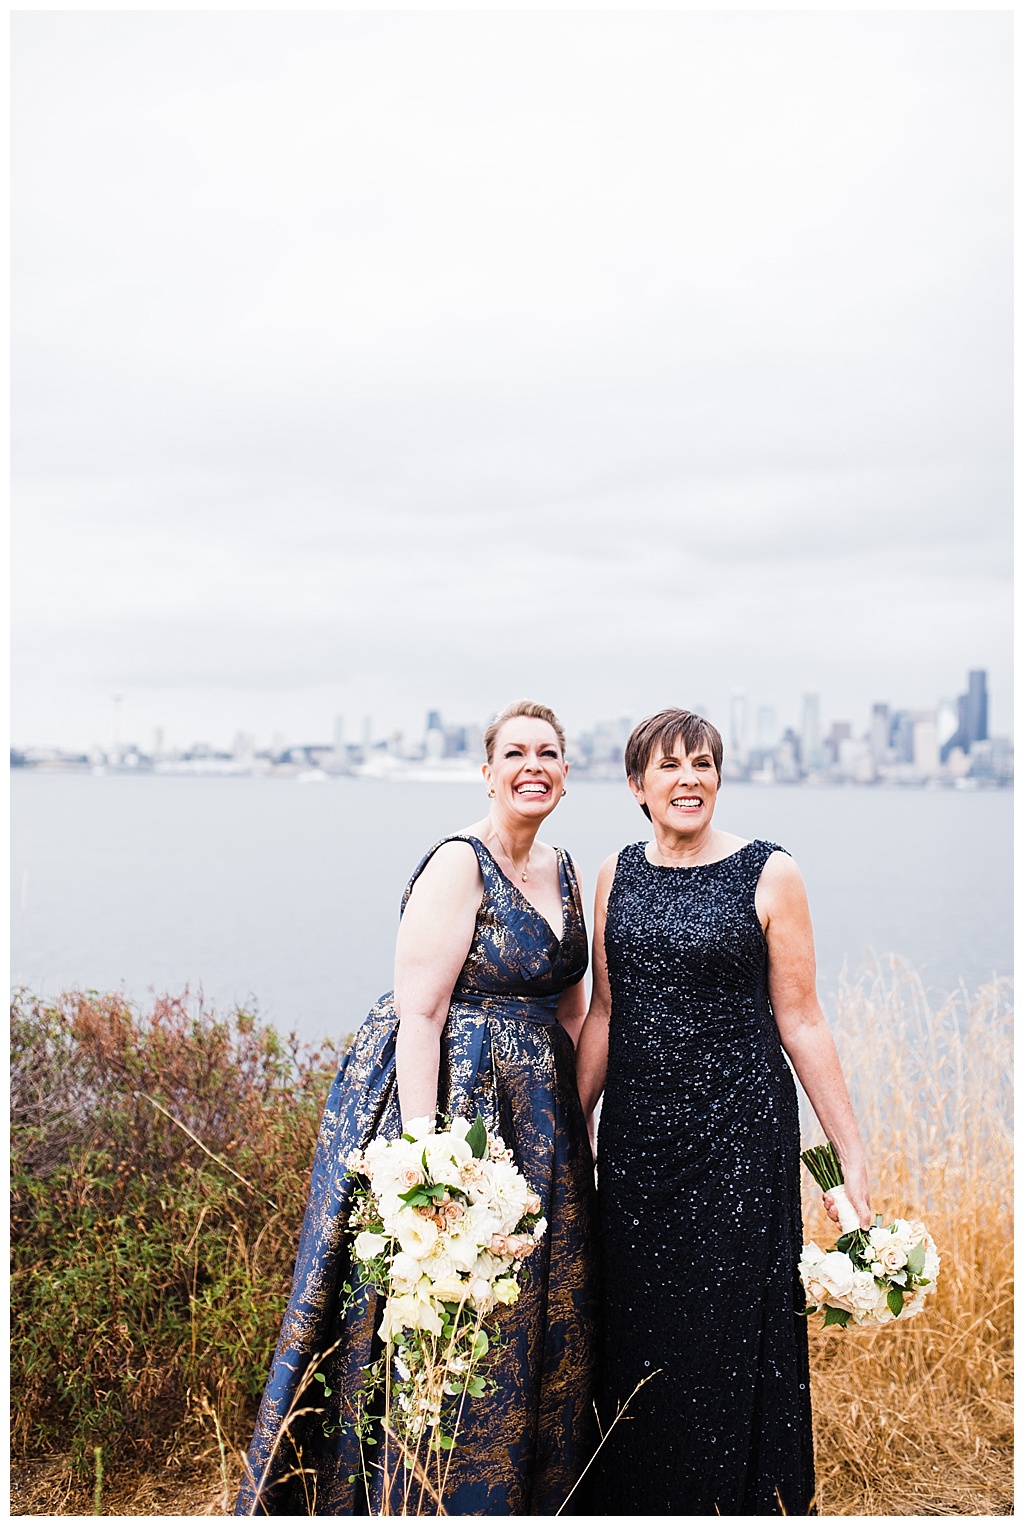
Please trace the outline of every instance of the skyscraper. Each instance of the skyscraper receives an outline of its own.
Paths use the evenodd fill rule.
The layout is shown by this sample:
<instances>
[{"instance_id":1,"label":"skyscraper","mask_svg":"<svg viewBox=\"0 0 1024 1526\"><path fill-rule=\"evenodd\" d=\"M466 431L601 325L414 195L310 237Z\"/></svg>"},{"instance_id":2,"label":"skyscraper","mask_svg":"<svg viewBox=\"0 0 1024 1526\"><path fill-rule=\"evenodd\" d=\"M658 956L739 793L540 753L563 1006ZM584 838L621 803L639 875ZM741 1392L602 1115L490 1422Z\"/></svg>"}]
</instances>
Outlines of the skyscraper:
<instances>
[{"instance_id":1,"label":"skyscraper","mask_svg":"<svg viewBox=\"0 0 1024 1526\"><path fill-rule=\"evenodd\" d=\"M889 744L890 720L889 706L885 703L874 703L871 712L870 743L871 755L876 767L886 761Z\"/></svg>"},{"instance_id":2,"label":"skyscraper","mask_svg":"<svg viewBox=\"0 0 1024 1526\"><path fill-rule=\"evenodd\" d=\"M756 722L756 743L759 749L768 749L773 747L778 739L778 731L775 708L771 706L758 706Z\"/></svg>"},{"instance_id":3,"label":"skyscraper","mask_svg":"<svg viewBox=\"0 0 1024 1526\"><path fill-rule=\"evenodd\" d=\"M969 675L966 710L968 751L971 743L988 739L988 711L987 678L986 670L970 670Z\"/></svg>"},{"instance_id":4,"label":"skyscraper","mask_svg":"<svg viewBox=\"0 0 1024 1526\"><path fill-rule=\"evenodd\" d=\"M816 693L810 692L803 695L801 726L801 763L805 771L820 768L822 764L820 726L820 696Z\"/></svg>"},{"instance_id":5,"label":"skyscraper","mask_svg":"<svg viewBox=\"0 0 1024 1526\"><path fill-rule=\"evenodd\" d=\"M733 689L730 701L730 750L737 759L741 758L745 750L747 723L747 701L745 689Z\"/></svg>"},{"instance_id":6,"label":"skyscraper","mask_svg":"<svg viewBox=\"0 0 1024 1526\"><path fill-rule=\"evenodd\" d=\"M958 723L955 733L947 739L941 750L941 758L944 763L954 748L959 748L966 754L970 753L971 746L974 742L988 740L988 703L986 670L970 670L968 677L968 692L959 696L957 701Z\"/></svg>"}]
</instances>

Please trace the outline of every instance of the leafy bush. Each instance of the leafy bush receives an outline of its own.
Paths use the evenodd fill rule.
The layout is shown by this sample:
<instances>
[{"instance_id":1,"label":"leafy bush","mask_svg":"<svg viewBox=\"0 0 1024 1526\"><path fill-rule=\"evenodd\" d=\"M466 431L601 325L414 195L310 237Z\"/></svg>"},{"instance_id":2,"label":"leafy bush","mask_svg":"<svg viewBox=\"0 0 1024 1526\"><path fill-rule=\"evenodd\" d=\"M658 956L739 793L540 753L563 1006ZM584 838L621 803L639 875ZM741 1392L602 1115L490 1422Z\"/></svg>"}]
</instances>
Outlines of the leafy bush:
<instances>
[{"instance_id":1,"label":"leafy bush","mask_svg":"<svg viewBox=\"0 0 1024 1526\"><path fill-rule=\"evenodd\" d=\"M12 1367L13 1441L16 1452L68 1450L80 1475L92 1470L94 1447L144 1458L175 1435L186 1416L211 1405L231 1440L242 1440L252 1422L286 1301L320 1113L341 1052L331 1044L315 1051L239 1010L223 1018L188 996L159 998L144 1015L121 997L73 992L48 1005L19 992L12 1007Z\"/></svg>"}]
</instances>

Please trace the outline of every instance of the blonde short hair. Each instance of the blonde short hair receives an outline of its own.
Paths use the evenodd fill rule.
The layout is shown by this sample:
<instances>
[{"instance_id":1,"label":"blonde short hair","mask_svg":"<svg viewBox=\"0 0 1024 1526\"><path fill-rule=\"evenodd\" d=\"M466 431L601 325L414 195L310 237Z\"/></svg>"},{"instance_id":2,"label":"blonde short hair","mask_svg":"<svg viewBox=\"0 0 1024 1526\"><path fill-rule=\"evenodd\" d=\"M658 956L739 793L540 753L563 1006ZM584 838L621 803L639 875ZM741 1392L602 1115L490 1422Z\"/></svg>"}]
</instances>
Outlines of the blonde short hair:
<instances>
[{"instance_id":1,"label":"blonde short hair","mask_svg":"<svg viewBox=\"0 0 1024 1526\"><path fill-rule=\"evenodd\" d=\"M564 728L553 710L545 705L523 699L514 702L505 707L487 728L484 734L484 744L488 763L493 762L493 753L498 732L505 722L520 717L542 720L551 726L557 737L564 758L566 741Z\"/></svg>"}]
</instances>

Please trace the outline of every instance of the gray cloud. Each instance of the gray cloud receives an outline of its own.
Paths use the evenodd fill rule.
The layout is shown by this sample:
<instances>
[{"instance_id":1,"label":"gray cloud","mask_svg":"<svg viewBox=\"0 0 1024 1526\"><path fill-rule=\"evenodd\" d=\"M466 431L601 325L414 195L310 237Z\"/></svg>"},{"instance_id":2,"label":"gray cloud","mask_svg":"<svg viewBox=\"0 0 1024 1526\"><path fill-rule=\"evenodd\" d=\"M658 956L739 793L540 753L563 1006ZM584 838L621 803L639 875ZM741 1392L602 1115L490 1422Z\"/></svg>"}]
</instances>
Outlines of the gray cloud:
<instances>
[{"instance_id":1,"label":"gray cloud","mask_svg":"<svg viewBox=\"0 0 1024 1526\"><path fill-rule=\"evenodd\" d=\"M139 724L318 728L331 707L366 708L408 724L428 701L483 714L539 670L579 715L643 706L679 680L680 645L707 700L738 682L783 707L811 685L847 715L877 696L922 702L960 686L966 665L991 667L1000 725L1008 724L1010 460L1010 20L996 13L22 13L13 20L15 727L25 741L101 735L112 686L135 693Z\"/></svg>"}]
</instances>

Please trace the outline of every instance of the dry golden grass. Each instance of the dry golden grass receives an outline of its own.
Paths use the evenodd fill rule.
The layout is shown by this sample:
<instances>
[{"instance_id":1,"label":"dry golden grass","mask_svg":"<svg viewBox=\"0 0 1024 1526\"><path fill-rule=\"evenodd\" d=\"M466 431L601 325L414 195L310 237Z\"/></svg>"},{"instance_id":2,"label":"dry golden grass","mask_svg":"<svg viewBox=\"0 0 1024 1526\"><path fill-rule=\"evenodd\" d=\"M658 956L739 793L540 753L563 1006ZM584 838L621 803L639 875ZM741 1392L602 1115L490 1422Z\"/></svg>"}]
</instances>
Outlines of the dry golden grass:
<instances>
[{"instance_id":1,"label":"dry golden grass","mask_svg":"<svg viewBox=\"0 0 1024 1526\"><path fill-rule=\"evenodd\" d=\"M894 963L841 988L833 1028L853 1091L869 1158L875 1207L887 1221L898 1214L921 1218L928 1224L943 1261L937 1289L914 1319L873 1332L822 1330L820 1318L812 1319L811 1350L819 1513L833 1515L1001 1515L1012 1511L1012 1169L1010 1091L1012 1016L1009 982L995 982L970 997L962 991L933 1007L915 973ZM804 1211L806 1236L829 1245L836 1235L808 1178Z\"/></svg>"}]
</instances>

